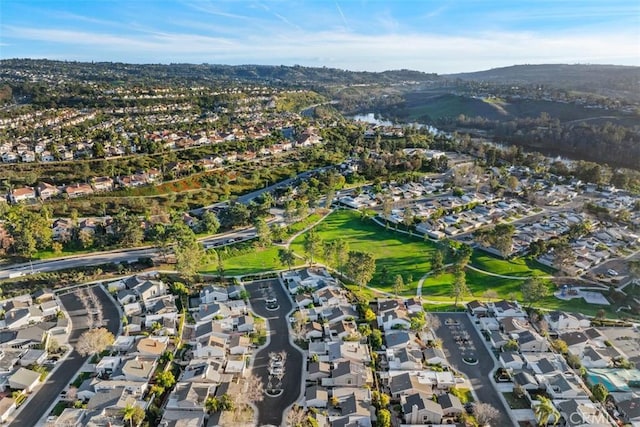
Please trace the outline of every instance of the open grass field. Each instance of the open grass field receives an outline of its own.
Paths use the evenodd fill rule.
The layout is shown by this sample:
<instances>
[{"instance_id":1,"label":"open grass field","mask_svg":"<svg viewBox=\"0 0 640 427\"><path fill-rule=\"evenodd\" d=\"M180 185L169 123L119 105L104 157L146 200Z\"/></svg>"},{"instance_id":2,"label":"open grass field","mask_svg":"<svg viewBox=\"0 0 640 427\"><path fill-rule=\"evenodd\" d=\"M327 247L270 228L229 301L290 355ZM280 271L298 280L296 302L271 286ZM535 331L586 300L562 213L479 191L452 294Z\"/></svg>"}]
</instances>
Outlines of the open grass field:
<instances>
[{"instance_id":1,"label":"open grass field","mask_svg":"<svg viewBox=\"0 0 640 427\"><path fill-rule=\"evenodd\" d=\"M348 242L350 250L365 251L373 253L376 258L377 270L369 286L391 293L394 279L398 273L402 275L405 283L404 295L414 295L419 279L430 270L429 260L436 247L432 242L424 242L422 238L409 236L384 229L368 219L364 220L360 218L359 213L347 210L341 210L330 215L315 228L323 241L332 241L341 238ZM292 242L291 248L299 255L304 255L303 245L304 235L301 235Z\"/></svg>"},{"instance_id":2,"label":"open grass field","mask_svg":"<svg viewBox=\"0 0 640 427\"><path fill-rule=\"evenodd\" d=\"M472 255L471 260L471 264L479 269L502 275L521 277L540 276L546 276L553 275L554 270L528 257L518 258L507 260L501 259L486 252L477 250Z\"/></svg>"},{"instance_id":3,"label":"open grass field","mask_svg":"<svg viewBox=\"0 0 640 427\"><path fill-rule=\"evenodd\" d=\"M270 247L265 249L257 249L253 252L232 257L224 260L224 272L225 276L233 276L253 274L267 271L280 270L286 268L279 262L278 255L278 247ZM217 263L204 265L198 272L208 274L218 274ZM296 266L302 264L302 260L297 260Z\"/></svg>"},{"instance_id":4,"label":"open grass field","mask_svg":"<svg viewBox=\"0 0 640 427\"><path fill-rule=\"evenodd\" d=\"M431 271L430 259L436 247L433 242L384 229L370 220L362 220L358 212L343 210L332 214L319 224L316 229L323 241L330 241L342 238L348 242L350 250L366 251L375 254L377 267L376 272L369 286L391 293L394 279L397 274L402 275L405 283L404 295L415 295L418 282L425 274ZM480 251L475 251L470 262L478 268L498 274L527 277L548 275L550 271L534 261L523 259L508 261L497 258ZM489 276L477 271L468 269L466 273L467 283L474 296L478 297L489 288L495 290L499 296L505 298L513 294L519 297L522 280ZM425 299L449 301L450 284L454 276L448 272L435 277L429 277L424 281L422 293ZM304 235L300 235L292 244L292 248L297 254L304 255L303 245Z\"/></svg>"}]
</instances>

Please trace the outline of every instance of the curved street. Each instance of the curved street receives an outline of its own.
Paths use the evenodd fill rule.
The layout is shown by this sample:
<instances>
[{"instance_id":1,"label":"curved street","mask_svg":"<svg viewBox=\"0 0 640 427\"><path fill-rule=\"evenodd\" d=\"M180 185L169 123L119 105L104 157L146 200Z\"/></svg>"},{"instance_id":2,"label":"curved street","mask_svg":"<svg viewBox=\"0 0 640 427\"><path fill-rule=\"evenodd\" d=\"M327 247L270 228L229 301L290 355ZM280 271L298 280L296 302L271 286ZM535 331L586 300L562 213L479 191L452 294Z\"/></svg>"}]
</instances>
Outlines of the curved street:
<instances>
[{"instance_id":1,"label":"curved street","mask_svg":"<svg viewBox=\"0 0 640 427\"><path fill-rule=\"evenodd\" d=\"M245 283L245 288L250 294L250 303L254 312L268 321L269 344L256 353L253 366L253 371L263 382L266 390L269 374L269 353L277 353L284 350L287 354L282 381L283 392L280 396L274 397L264 396L264 401L255 403L258 409L258 426L272 425L281 426L284 410L300 398L301 390L301 385L303 362L303 357L300 351L291 344L289 332L287 315L292 309L291 302L278 278ZM277 299L279 308L274 310L267 310L265 301L270 298Z\"/></svg>"},{"instance_id":2,"label":"curved street","mask_svg":"<svg viewBox=\"0 0 640 427\"><path fill-rule=\"evenodd\" d=\"M77 351L73 350L57 367L57 368L37 390L33 396L23 406L10 425L15 427L36 426L41 418L48 414L44 414L57 399L68 383L72 381L88 357L80 355ZM83 332L87 330L87 313L74 292L60 296L60 300L70 318L72 328L69 335L69 345L73 346ZM118 310L108 294L97 286L89 288L97 297L100 303L106 328L115 335L119 331L120 321Z\"/></svg>"}]
</instances>

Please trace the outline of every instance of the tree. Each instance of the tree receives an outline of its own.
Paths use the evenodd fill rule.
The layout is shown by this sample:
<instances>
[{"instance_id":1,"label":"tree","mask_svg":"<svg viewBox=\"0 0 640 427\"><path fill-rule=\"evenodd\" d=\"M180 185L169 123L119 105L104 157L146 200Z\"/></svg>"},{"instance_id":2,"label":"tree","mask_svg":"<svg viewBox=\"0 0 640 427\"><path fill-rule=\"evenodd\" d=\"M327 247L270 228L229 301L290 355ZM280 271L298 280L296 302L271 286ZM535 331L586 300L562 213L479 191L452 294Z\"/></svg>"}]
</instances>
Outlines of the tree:
<instances>
[{"instance_id":1,"label":"tree","mask_svg":"<svg viewBox=\"0 0 640 427\"><path fill-rule=\"evenodd\" d=\"M493 232L493 245L501 254L503 258L507 258L511 253L513 245L513 236L515 232L515 226L512 224L507 224L503 223L495 226Z\"/></svg>"},{"instance_id":2,"label":"tree","mask_svg":"<svg viewBox=\"0 0 640 427\"><path fill-rule=\"evenodd\" d=\"M376 266L375 263L375 259L372 254L367 252L355 251L349 251L346 270L348 276L357 283L360 289L367 284L372 278L374 274Z\"/></svg>"},{"instance_id":3,"label":"tree","mask_svg":"<svg viewBox=\"0 0 640 427\"><path fill-rule=\"evenodd\" d=\"M386 225L388 226L389 219L391 216L392 211L393 207L393 201L391 197L387 196L386 195L383 199L382 206L382 210L383 216L385 220Z\"/></svg>"},{"instance_id":4,"label":"tree","mask_svg":"<svg viewBox=\"0 0 640 427\"><path fill-rule=\"evenodd\" d=\"M39 250L46 249L52 246L52 234L51 221L47 217L46 212L33 212L28 210L22 205L16 205L11 207L5 215L5 226L13 241L12 247L17 254L21 256L30 258Z\"/></svg>"},{"instance_id":5,"label":"tree","mask_svg":"<svg viewBox=\"0 0 640 427\"><path fill-rule=\"evenodd\" d=\"M339 272L342 273L342 268L346 263L348 259L349 250L349 246L348 242L342 239L337 239L335 242L335 252L336 260Z\"/></svg>"},{"instance_id":6,"label":"tree","mask_svg":"<svg viewBox=\"0 0 640 427\"><path fill-rule=\"evenodd\" d=\"M515 176L511 175L507 178L507 180L506 184L510 191L513 192L517 189L519 184L519 180Z\"/></svg>"},{"instance_id":7,"label":"tree","mask_svg":"<svg viewBox=\"0 0 640 427\"><path fill-rule=\"evenodd\" d=\"M370 336L369 337L370 343L373 349L376 350L380 349L382 345L382 334L380 330L376 328L374 329L373 329Z\"/></svg>"},{"instance_id":8,"label":"tree","mask_svg":"<svg viewBox=\"0 0 640 427\"><path fill-rule=\"evenodd\" d=\"M281 264L287 266L290 271L295 261L295 256L293 250L292 250L288 248L280 248L278 251L278 257Z\"/></svg>"},{"instance_id":9,"label":"tree","mask_svg":"<svg viewBox=\"0 0 640 427\"><path fill-rule=\"evenodd\" d=\"M560 339L557 339L552 341L552 345L555 350L563 355L568 353L569 349L567 344L564 340Z\"/></svg>"},{"instance_id":10,"label":"tree","mask_svg":"<svg viewBox=\"0 0 640 427\"><path fill-rule=\"evenodd\" d=\"M293 427L308 427L312 426L309 415L307 413L304 407L294 404L288 412L286 418L286 425Z\"/></svg>"},{"instance_id":11,"label":"tree","mask_svg":"<svg viewBox=\"0 0 640 427\"><path fill-rule=\"evenodd\" d=\"M554 252L553 250L554 258L554 265L558 270L562 270L566 267L572 264L575 260L575 255L572 248L569 243L563 240L554 246Z\"/></svg>"},{"instance_id":12,"label":"tree","mask_svg":"<svg viewBox=\"0 0 640 427\"><path fill-rule=\"evenodd\" d=\"M263 218L258 218L254 224L256 230L256 234L258 238L258 245L263 248L269 246L272 242L272 238L271 229Z\"/></svg>"},{"instance_id":13,"label":"tree","mask_svg":"<svg viewBox=\"0 0 640 427\"><path fill-rule=\"evenodd\" d=\"M309 260L310 264L313 265L314 259L320 250L322 246L322 240L313 227L309 232L305 234L303 245L303 248L307 255Z\"/></svg>"},{"instance_id":14,"label":"tree","mask_svg":"<svg viewBox=\"0 0 640 427\"><path fill-rule=\"evenodd\" d=\"M609 391L605 385L601 383L598 383L593 385L593 387L591 387L591 393L593 393L593 398L597 400L598 402L603 403L607 400L607 396L609 396Z\"/></svg>"},{"instance_id":15,"label":"tree","mask_svg":"<svg viewBox=\"0 0 640 427\"><path fill-rule=\"evenodd\" d=\"M549 290L547 284L538 278L532 277L524 281L521 286L521 290L523 298L523 301L527 303L530 308L533 303L541 300L549 294Z\"/></svg>"},{"instance_id":16,"label":"tree","mask_svg":"<svg viewBox=\"0 0 640 427\"><path fill-rule=\"evenodd\" d=\"M444 265L444 256L441 250L436 250L433 254L431 258L431 268L435 276L437 276L443 271Z\"/></svg>"},{"instance_id":17,"label":"tree","mask_svg":"<svg viewBox=\"0 0 640 427\"><path fill-rule=\"evenodd\" d=\"M451 295L455 300L455 306L457 306L460 298L462 298L470 293L469 289L466 283L466 275L464 271L465 270L461 270L456 272L454 276L454 280L451 286Z\"/></svg>"},{"instance_id":18,"label":"tree","mask_svg":"<svg viewBox=\"0 0 640 427\"><path fill-rule=\"evenodd\" d=\"M178 242L174 249L176 260L176 268L185 279L191 280L196 274L204 257L205 253L204 249L200 243L194 239L181 242Z\"/></svg>"},{"instance_id":19,"label":"tree","mask_svg":"<svg viewBox=\"0 0 640 427\"><path fill-rule=\"evenodd\" d=\"M560 420L561 416L557 409L555 407L552 401L548 398L543 396L538 397L539 404L534 408L534 412L539 426L544 426L548 425L550 419L553 417L554 421L553 425L557 425Z\"/></svg>"},{"instance_id":20,"label":"tree","mask_svg":"<svg viewBox=\"0 0 640 427\"><path fill-rule=\"evenodd\" d=\"M382 409L378 411L377 416L376 426L379 427L391 427L391 414L389 410L385 409Z\"/></svg>"},{"instance_id":21,"label":"tree","mask_svg":"<svg viewBox=\"0 0 640 427\"><path fill-rule=\"evenodd\" d=\"M207 413L211 414L220 411L220 406L218 398L214 397L207 397L205 401L205 405L204 405L207 412Z\"/></svg>"},{"instance_id":22,"label":"tree","mask_svg":"<svg viewBox=\"0 0 640 427\"><path fill-rule=\"evenodd\" d=\"M483 299L484 299L487 301L489 301L493 299L497 299L499 297L498 293L495 290L489 289L482 294Z\"/></svg>"},{"instance_id":23,"label":"tree","mask_svg":"<svg viewBox=\"0 0 640 427\"><path fill-rule=\"evenodd\" d=\"M220 227L220 223L216 215L211 211L207 210L202 216L200 223L200 230L208 234L216 234Z\"/></svg>"},{"instance_id":24,"label":"tree","mask_svg":"<svg viewBox=\"0 0 640 427\"><path fill-rule=\"evenodd\" d=\"M516 351L519 349L519 345L517 340L513 339L511 339L505 343L503 348L505 352L506 351Z\"/></svg>"},{"instance_id":25,"label":"tree","mask_svg":"<svg viewBox=\"0 0 640 427\"><path fill-rule=\"evenodd\" d=\"M156 383L162 387L166 389L172 388L176 381L174 375L171 371L162 371L157 374L155 378Z\"/></svg>"},{"instance_id":26,"label":"tree","mask_svg":"<svg viewBox=\"0 0 640 427\"><path fill-rule=\"evenodd\" d=\"M412 233L412 226L414 222L414 216L412 208L408 206L404 208L403 215L403 223L411 235Z\"/></svg>"},{"instance_id":27,"label":"tree","mask_svg":"<svg viewBox=\"0 0 640 427\"><path fill-rule=\"evenodd\" d=\"M92 246L94 241L93 236L94 238L94 236L93 232L83 229L78 234L78 239L83 249L86 249Z\"/></svg>"},{"instance_id":28,"label":"tree","mask_svg":"<svg viewBox=\"0 0 640 427\"><path fill-rule=\"evenodd\" d=\"M97 329L91 329L85 332L80 336L76 345L76 350L83 356L91 355L99 353L103 351L115 341L114 335L105 328L99 328Z\"/></svg>"},{"instance_id":29,"label":"tree","mask_svg":"<svg viewBox=\"0 0 640 427\"><path fill-rule=\"evenodd\" d=\"M139 406L132 404L127 404L122 410L122 415L124 422L129 421L131 427L137 426L141 424L145 417L145 412L143 408Z\"/></svg>"},{"instance_id":30,"label":"tree","mask_svg":"<svg viewBox=\"0 0 640 427\"><path fill-rule=\"evenodd\" d=\"M396 297L398 297L399 293L403 291L404 286L404 282L402 277L403 276L399 274L395 276L394 285L394 292Z\"/></svg>"},{"instance_id":31,"label":"tree","mask_svg":"<svg viewBox=\"0 0 640 427\"><path fill-rule=\"evenodd\" d=\"M264 398L264 389L263 382L254 374L250 374L245 381L245 392L244 397L248 402L253 403L261 402Z\"/></svg>"},{"instance_id":32,"label":"tree","mask_svg":"<svg viewBox=\"0 0 640 427\"><path fill-rule=\"evenodd\" d=\"M496 408L489 404L484 402L480 402L475 405L473 413L476 420L479 426L492 425L497 422L500 418L500 412Z\"/></svg>"}]
</instances>

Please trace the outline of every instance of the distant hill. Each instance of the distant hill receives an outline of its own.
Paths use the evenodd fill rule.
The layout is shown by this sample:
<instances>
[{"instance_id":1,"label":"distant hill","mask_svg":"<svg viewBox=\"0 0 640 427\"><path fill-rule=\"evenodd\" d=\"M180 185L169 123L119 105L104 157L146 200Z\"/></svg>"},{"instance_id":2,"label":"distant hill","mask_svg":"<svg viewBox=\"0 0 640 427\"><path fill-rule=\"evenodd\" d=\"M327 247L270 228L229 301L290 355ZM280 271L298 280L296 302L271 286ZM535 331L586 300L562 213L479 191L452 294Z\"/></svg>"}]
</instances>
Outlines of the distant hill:
<instances>
[{"instance_id":1,"label":"distant hill","mask_svg":"<svg viewBox=\"0 0 640 427\"><path fill-rule=\"evenodd\" d=\"M611 65L567 64L542 64L540 65L518 65L475 72L444 75L442 77L452 80L458 79L466 81L481 81L502 84L512 84L529 85L534 84L551 86L557 88L596 93L605 95L622 94L638 98L640 93L640 67Z\"/></svg>"},{"instance_id":2,"label":"distant hill","mask_svg":"<svg viewBox=\"0 0 640 427\"><path fill-rule=\"evenodd\" d=\"M381 72L357 72L333 68L321 67L287 66L250 65L184 64L131 64L104 62L89 63L85 62L22 59L0 60L0 79L15 77L12 71L19 70L21 75L61 75L82 80L88 80L108 82L126 81L132 83L154 79L166 82L257 82L292 86L299 85L317 85L394 84L402 82L429 82L439 79L438 75L409 70L396 70Z\"/></svg>"}]
</instances>

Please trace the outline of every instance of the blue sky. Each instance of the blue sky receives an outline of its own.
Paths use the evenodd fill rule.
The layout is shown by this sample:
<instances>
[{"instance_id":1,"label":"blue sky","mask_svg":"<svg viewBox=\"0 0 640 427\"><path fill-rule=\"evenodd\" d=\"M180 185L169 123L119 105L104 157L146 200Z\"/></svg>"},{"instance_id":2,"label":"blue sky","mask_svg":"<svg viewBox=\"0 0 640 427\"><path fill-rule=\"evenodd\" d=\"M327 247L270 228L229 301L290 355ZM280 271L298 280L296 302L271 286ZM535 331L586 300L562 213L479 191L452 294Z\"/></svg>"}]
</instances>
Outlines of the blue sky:
<instances>
[{"instance_id":1,"label":"blue sky","mask_svg":"<svg viewBox=\"0 0 640 427\"><path fill-rule=\"evenodd\" d=\"M596 63L640 65L640 0L445 0L441 1L419 0L376 1L372 0L305 1L277 0L266 1L232 0L0 0L0 58L25 57L88 61L114 61L140 63L169 63L173 62L326 66L355 70L378 71L405 68L441 73L472 71L524 63Z\"/></svg>"}]
</instances>

